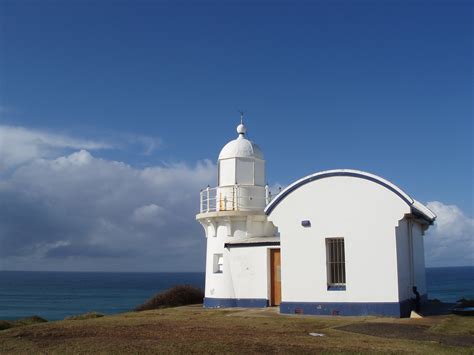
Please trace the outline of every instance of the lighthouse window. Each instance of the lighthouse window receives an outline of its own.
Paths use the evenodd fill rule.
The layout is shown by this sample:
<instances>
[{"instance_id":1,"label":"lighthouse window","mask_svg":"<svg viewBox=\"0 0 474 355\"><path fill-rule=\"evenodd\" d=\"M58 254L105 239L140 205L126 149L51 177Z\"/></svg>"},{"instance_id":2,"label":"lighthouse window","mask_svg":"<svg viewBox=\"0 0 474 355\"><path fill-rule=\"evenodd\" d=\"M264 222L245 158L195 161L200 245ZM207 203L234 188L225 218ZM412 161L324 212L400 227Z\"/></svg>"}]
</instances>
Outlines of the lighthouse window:
<instances>
[{"instance_id":1,"label":"lighthouse window","mask_svg":"<svg viewBox=\"0 0 474 355\"><path fill-rule=\"evenodd\" d=\"M346 282L345 261L344 238L327 238L326 241L327 272L327 281L329 290L345 290Z\"/></svg>"},{"instance_id":2,"label":"lighthouse window","mask_svg":"<svg viewBox=\"0 0 474 355\"><path fill-rule=\"evenodd\" d=\"M219 184L221 186L227 186L234 185L236 182L235 171L235 166L236 164L235 159L225 159L219 161L219 170L218 174Z\"/></svg>"},{"instance_id":3,"label":"lighthouse window","mask_svg":"<svg viewBox=\"0 0 474 355\"><path fill-rule=\"evenodd\" d=\"M254 183L254 164L253 160L247 159L239 158L235 161L237 162L237 166L236 183L242 185L253 185Z\"/></svg>"},{"instance_id":4,"label":"lighthouse window","mask_svg":"<svg viewBox=\"0 0 474 355\"><path fill-rule=\"evenodd\" d=\"M223 271L223 254L214 254L213 263L213 272L216 273L222 273Z\"/></svg>"}]
</instances>

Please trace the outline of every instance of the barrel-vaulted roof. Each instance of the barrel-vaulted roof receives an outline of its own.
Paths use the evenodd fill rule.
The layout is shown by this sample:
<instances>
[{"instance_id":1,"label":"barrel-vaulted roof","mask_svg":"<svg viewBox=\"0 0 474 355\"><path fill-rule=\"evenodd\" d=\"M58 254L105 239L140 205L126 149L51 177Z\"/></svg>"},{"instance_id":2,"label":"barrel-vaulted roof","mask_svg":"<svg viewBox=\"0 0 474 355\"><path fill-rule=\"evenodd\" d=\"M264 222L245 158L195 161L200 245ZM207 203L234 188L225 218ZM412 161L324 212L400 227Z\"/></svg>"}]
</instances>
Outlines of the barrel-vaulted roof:
<instances>
[{"instance_id":1,"label":"barrel-vaulted roof","mask_svg":"<svg viewBox=\"0 0 474 355\"><path fill-rule=\"evenodd\" d=\"M393 192L410 206L413 213L421 217L431 223L436 219L436 215L427 207L412 198L402 190L391 182L373 174L357 170L345 169L337 169L335 170L329 170L316 173L307 176L293 183L280 192L265 208L265 212L268 216L276 206L287 196L300 187L308 183L321 179L342 176L364 179L380 185Z\"/></svg>"}]
</instances>

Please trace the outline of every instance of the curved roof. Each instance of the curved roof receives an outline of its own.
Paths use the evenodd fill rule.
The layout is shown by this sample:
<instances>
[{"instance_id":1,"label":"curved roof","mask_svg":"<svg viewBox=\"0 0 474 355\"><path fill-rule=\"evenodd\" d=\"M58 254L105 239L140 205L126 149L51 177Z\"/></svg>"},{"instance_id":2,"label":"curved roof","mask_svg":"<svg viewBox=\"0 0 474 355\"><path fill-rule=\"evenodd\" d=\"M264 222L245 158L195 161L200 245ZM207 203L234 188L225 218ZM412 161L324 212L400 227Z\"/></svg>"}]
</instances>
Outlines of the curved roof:
<instances>
[{"instance_id":1,"label":"curved roof","mask_svg":"<svg viewBox=\"0 0 474 355\"><path fill-rule=\"evenodd\" d=\"M307 176L293 183L279 193L265 208L265 212L268 216L276 206L287 196L293 191L310 182L321 179L339 176L346 176L368 180L378 184L386 188L394 193L398 196L412 208L412 211L418 214L431 223L435 220L436 216L434 213L421 203L413 199L401 189L389 181L382 178L376 175L357 170L345 169L338 169L334 170L329 170L316 173Z\"/></svg>"},{"instance_id":2,"label":"curved roof","mask_svg":"<svg viewBox=\"0 0 474 355\"><path fill-rule=\"evenodd\" d=\"M223 159L239 157L240 158L251 158L264 159L263 154L261 150L258 145L245 138L246 128L242 123L236 128L239 135L237 138L227 143L222 149L220 153L218 158L219 160Z\"/></svg>"}]
</instances>

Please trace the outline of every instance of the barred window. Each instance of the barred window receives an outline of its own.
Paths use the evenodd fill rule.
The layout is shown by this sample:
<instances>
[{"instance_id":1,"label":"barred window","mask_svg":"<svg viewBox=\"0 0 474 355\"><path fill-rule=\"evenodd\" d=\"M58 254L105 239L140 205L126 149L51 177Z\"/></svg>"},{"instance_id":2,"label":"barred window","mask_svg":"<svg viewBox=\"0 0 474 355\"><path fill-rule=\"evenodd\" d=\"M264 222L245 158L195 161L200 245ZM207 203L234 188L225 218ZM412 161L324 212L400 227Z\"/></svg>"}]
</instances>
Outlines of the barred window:
<instances>
[{"instance_id":1,"label":"barred window","mask_svg":"<svg viewBox=\"0 0 474 355\"><path fill-rule=\"evenodd\" d=\"M327 265L327 275L328 289L340 289L344 290L346 283L345 261L344 238L327 238L326 241Z\"/></svg>"}]
</instances>

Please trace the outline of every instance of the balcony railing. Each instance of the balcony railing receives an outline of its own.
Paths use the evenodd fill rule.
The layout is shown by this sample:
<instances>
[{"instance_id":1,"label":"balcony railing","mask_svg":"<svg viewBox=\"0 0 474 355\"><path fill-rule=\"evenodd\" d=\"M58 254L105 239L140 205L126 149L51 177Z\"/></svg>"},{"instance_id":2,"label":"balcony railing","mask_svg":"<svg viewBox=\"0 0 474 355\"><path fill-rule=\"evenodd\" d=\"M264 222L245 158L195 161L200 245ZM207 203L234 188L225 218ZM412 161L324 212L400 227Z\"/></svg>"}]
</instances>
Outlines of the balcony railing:
<instances>
[{"instance_id":1,"label":"balcony railing","mask_svg":"<svg viewBox=\"0 0 474 355\"><path fill-rule=\"evenodd\" d=\"M265 186L265 192L264 196L248 196L249 191L243 187L236 185L236 186L213 188L208 187L200 191L200 213L224 211L252 211L263 210L266 205L272 200L272 194L267 186Z\"/></svg>"}]
</instances>

